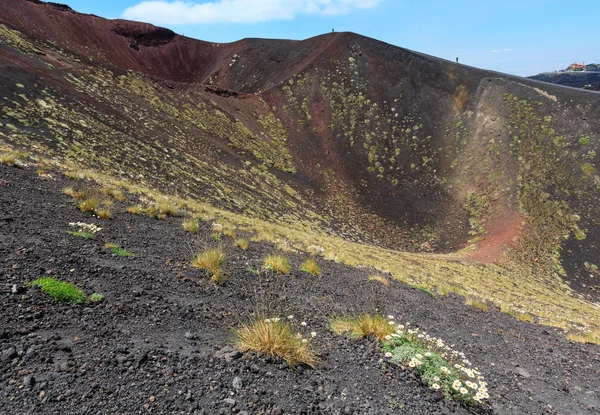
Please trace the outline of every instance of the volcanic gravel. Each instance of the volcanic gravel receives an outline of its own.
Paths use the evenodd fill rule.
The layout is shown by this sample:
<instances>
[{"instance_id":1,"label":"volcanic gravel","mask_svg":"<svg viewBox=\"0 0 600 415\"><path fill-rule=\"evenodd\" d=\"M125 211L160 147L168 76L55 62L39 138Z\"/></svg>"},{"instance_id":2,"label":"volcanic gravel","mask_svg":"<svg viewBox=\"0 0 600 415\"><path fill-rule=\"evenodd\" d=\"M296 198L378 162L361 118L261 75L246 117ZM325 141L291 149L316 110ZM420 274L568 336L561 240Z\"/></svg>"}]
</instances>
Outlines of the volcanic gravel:
<instances>
[{"instance_id":1,"label":"volcanic gravel","mask_svg":"<svg viewBox=\"0 0 600 415\"><path fill-rule=\"evenodd\" d=\"M220 242L229 254L227 281L223 286L215 286L197 269L188 266L192 256L202 248L216 244L210 237L211 223L204 223L197 235L183 232L181 218L153 219L124 212L128 202L115 204L116 217L105 222L80 212L60 189L75 182L57 176L43 181L30 168L0 167L0 413L5 414L389 414L455 414L478 413L515 414L596 414L600 412L600 346L569 343L560 330L521 322L492 308L486 312L464 305L460 296L436 297L395 281L388 287L366 279L373 270L353 268L318 258L324 276L319 279L297 271L304 255L288 254L295 268L289 277L255 276L248 268L259 268L263 256L277 250L272 245L252 242L247 252L234 247L231 238ZM427 388L413 372L385 361L376 341L347 339L328 332L328 317L374 311L396 316L397 321L408 321L460 349L487 378L491 400L486 406L466 409ZM318 332L313 343L321 358L315 369L290 370L284 362L252 353L241 353L232 346L231 328L251 318L253 312L271 316L295 315L295 320L308 322L307 330ZM61 305L26 283L44 275L71 281L86 291L104 293L106 300L96 305ZM103 228L94 241L66 235L69 222L95 223ZM128 258L114 256L104 245L108 240L136 253Z\"/></svg>"}]
</instances>

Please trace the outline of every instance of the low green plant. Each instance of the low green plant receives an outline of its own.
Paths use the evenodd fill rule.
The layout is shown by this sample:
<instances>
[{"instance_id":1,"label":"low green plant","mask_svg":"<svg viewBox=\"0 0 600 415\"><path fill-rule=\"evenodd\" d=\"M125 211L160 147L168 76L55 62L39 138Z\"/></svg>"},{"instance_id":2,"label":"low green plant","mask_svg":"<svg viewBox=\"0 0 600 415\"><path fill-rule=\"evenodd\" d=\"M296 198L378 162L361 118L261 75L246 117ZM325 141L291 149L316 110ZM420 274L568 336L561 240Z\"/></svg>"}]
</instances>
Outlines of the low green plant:
<instances>
[{"instance_id":1,"label":"low green plant","mask_svg":"<svg viewBox=\"0 0 600 415\"><path fill-rule=\"evenodd\" d=\"M416 289L425 293L432 297L432 298L436 298L435 294L428 288L424 286L420 285L411 285L412 288Z\"/></svg>"},{"instance_id":2,"label":"low green plant","mask_svg":"<svg viewBox=\"0 0 600 415\"><path fill-rule=\"evenodd\" d=\"M97 233L102 229L94 224L90 224L81 222L74 223L69 223L69 226L75 230L71 231L67 231L67 233L73 236L80 237L86 239L94 239Z\"/></svg>"},{"instance_id":3,"label":"low green plant","mask_svg":"<svg viewBox=\"0 0 600 415\"><path fill-rule=\"evenodd\" d=\"M90 302L94 303L98 303L104 300L105 296L103 294L99 293L92 293L88 298Z\"/></svg>"},{"instance_id":4,"label":"low green plant","mask_svg":"<svg viewBox=\"0 0 600 415\"><path fill-rule=\"evenodd\" d=\"M383 346L385 356L395 363L406 365L416 371L421 377L432 389L441 391L447 396L470 405L481 403L489 397L487 390L487 383L482 375L471 363L462 352L454 350L452 346L446 345L443 340L429 335L418 328L412 330L410 323L402 324L396 324L391 316L387 316L390 318L389 325L394 329L392 333L384 337Z\"/></svg>"},{"instance_id":5,"label":"low green plant","mask_svg":"<svg viewBox=\"0 0 600 415\"><path fill-rule=\"evenodd\" d=\"M300 270L310 274L314 276L320 276L321 274L321 270L319 266L315 260L313 259L308 259L301 264L300 269Z\"/></svg>"},{"instance_id":6,"label":"low green plant","mask_svg":"<svg viewBox=\"0 0 600 415\"><path fill-rule=\"evenodd\" d=\"M130 252L125 249L120 247L117 245L113 243L108 242L105 244L105 248L110 249L113 254L120 257L130 257L135 255L134 253Z\"/></svg>"},{"instance_id":7,"label":"low green plant","mask_svg":"<svg viewBox=\"0 0 600 415\"><path fill-rule=\"evenodd\" d=\"M94 239L96 235L92 233L88 232L80 231L67 231L67 234L74 236L79 237L86 239Z\"/></svg>"},{"instance_id":8,"label":"low green plant","mask_svg":"<svg viewBox=\"0 0 600 415\"><path fill-rule=\"evenodd\" d=\"M260 274L260 270L256 268L248 267L246 270L252 274L256 276L259 276Z\"/></svg>"},{"instance_id":9,"label":"low green plant","mask_svg":"<svg viewBox=\"0 0 600 415\"><path fill-rule=\"evenodd\" d=\"M263 269L280 274L285 275L289 273L291 269L291 264L285 256L275 254L271 254L264 258L263 265Z\"/></svg>"},{"instance_id":10,"label":"low green plant","mask_svg":"<svg viewBox=\"0 0 600 415\"><path fill-rule=\"evenodd\" d=\"M302 338L292 326L290 322L277 319L261 319L259 318L234 330L237 347L243 352L251 350L271 356L281 358L292 368L302 365L314 367L317 359L309 340Z\"/></svg>"},{"instance_id":11,"label":"low green plant","mask_svg":"<svg viewBox=\"0 0 600 415\"><path fill-rule=\"evenodd\" d=\"M86 297L84 293L81 289L75 287L72 283L63 281L50 277L43 277L35 280L30 284L33 286L38 287L45 293L58 302L64 302L74 304L80 304L86 301Z\"/></svg>"}]
</instances>

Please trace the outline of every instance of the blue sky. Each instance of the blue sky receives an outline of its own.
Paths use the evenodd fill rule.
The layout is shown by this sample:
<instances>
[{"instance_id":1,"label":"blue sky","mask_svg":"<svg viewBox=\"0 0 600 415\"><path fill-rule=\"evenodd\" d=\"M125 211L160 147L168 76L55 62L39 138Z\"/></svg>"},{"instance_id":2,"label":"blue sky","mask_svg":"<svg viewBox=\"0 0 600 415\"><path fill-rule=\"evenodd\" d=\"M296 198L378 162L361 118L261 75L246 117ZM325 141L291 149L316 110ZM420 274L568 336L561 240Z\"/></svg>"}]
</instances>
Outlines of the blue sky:
<instances>
[{"instance_id":1,"label":"blue sky","mask_svg":"<svg viewBox=\"0 0 600 415\"><path fill-rule=\"evenodd\" d=\"M461 63L523 76L564 68L575 61L589 63L600 62L600 0L506 0L493 2L465 0L247 0L166 0L162 1L118 0L91 1L87 0L62 0L78 11L110 18L124 18L150 22L199 39L217 42L228 42L247 37L305 39L331 30L355 32L406 48L451 60L458 56Z\"/></svg>"}]
</instances>

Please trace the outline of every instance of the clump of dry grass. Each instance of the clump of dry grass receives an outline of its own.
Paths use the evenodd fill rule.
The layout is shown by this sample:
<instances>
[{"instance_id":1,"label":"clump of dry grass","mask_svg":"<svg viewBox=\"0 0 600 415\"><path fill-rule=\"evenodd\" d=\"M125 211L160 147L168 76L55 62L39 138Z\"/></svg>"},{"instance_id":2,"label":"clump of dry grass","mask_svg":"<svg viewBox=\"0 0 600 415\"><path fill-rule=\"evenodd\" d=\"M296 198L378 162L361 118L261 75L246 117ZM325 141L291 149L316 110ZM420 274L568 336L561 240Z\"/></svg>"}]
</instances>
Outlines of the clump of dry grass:
<instances>
[{"instance_id":1,"label":"clump of dry grass","mask_svg":"<svg viewBox=\"0 0 600 415\"><path fill-rule=\"evenodd\" d=\"M522 313L520 314L515 314L515 317L520 321L529 322L527 323L532 323L534 322L534 318L531 314L527 313Z\"/></svg>"},{"instance_id":2,"label":"clump of dry grass","mask_svg":"<svg viewBox=\"0 0 600 415\"><path fill-rule=\"evenodd\" d=\"M465 304L479 309L483 311L488 311L489 308L488 305L483 302L478 301L477 299L472 298L468 298L465 300Z\"/></svg>"},{"instance_id":3,"label":"clump of dry grass","mask_svg":"<svg viewBox=\"0 0 600 415\"><path fill-rule=\"evenodd\" d=\"M239 328L234 331L237 347L243 352L251 350L252 351L263 353L267 355L284 359L289 366L293 368L299 365L306 365L314 368L317 359L315 354L311 347L310 342L305 341L297 335L289 322L285 321L266 321L262 319L258 319L250 323L244 324Z\"/></svg>"},{"instance_id":4,"label":"clump of dry grass","mask_svg":"<svg viewBox=\"0 0 600 415\"><path fill-rule=\"evenodd\" d=\"M21 151L9 151L0 153L0 164L4 164L10 166L15 166L19 167L23 165L22 160L29 158L29 154Z\"/></svg>"},{"instance_id":5,"label":"clump of dry grass","mask_svg":"<svg viewBox=\"0 0 600 415\"><path fill-rule=\"evenodd\" d=\"M388 286L390 285L390 281L385 277L381 275L377 274L373 274L368 277L368 281L376 281L382 284L387 287Z\"/></svg>"},{"instance_id":6,"label":"clump of dry grass","mask_svg":"<svg viewBox=\"0 0 600 415\"><path fill-rule=\"evenodd\" d=\"M274 254L270 254L264 259L263 264L263 269L273 272L285 275L289 273L291 269L291 265L289 261L285 256L281 255Z\"/></svg>"},{"instance_id":7,"label":"clump of dry grass","mask_svg":"<svg viewBox=\"0 0 600 415\"><path fill-rule=\"evenodd\" d=\"M179 212L176 206L172 202L166 201L160 201L156 203L155 208L159 215L172 216L178 216Z\"/></svg>"},{"instance_id":8,"label":"clump of dry grass","mask_svg":"<svg viewBox=\"0 0 600 415\"><path fill-rule=\"evenodd\" d=\"M82 200L87 198L89 194L89 190L86 188L75 189L74 187L71 186L63 188L62 192L67 195L77 200Z\"/></svg>"},{"instance_id":9,"label":"clump of dry grass","mask_svg":"<svg viewBox=\"0 0 600 415\"><path fill-rule=\"evenodd\" d=\"M66 177L73 180L82 180L84 176L82 172L80 170L76 169L70 169L64 172L65 177Z\"/></svg>"},{"instance_id":10,"label":"clump of dry grass","mask_svg":"<svg viewBox=\"0 0 600 415\"><path fill-rule=\"evenodd\" d=\"M142 215L144 212L144 208L138 205L134 205L127 208L127 212L137 215Z\"/></svg>"},{"instance_id":11,"label":"clump of dry grass","mask_svg":"<svg viewBox=\"0 0 600 415\"><path fill-rule=\"evenodd\" d=\"M571 332L566 335L568 340L574 342L588 344L586 343L595 344L600 344L600 331L587 331L583 332Z\"/></svg>"},{"instance_id":12,"label":"clump of dry grass","mask_svg":"<svg viewBox=\"0 0 600 415\"><path fill-rule=\"evenodd\" d=\"M218 284L224 282L224 270L223 268L226 260L226 256L224 252L221 248L214 248L202 252L195 257L192 262L192 266L208 271L211 276L211 281Z\"/></svg>"},{"instance_id":13,"label":"clump of dry grass","mask_svg":"<svg viewBox=\"0 0 600 415\"><path fill-rule=\"evenodd\" d=\"M223 235L231 238L235 238L236 236L235 229L226 227L225 227L221 230L221 234L223 234Z\"/></svg>"},{"instance_id":14,"label":"clump of dry grass","mask_svg":"<svg viewBox=\"0 0 600 415\"><path fill-rule=\"evenodd\" d=\"M249 242L247 239L241 238L239 238L235 240L235 246L243 250L247 250L249 247Z\"/></svg>"},{"instance_id":15,"label":"clump of dry grass","mask_svg":"<svg viewBox=\"0 0 600 415\"><path fill-rule=\"evenodd\" d=\"M97 199L93 197L89 197L84 199L78 204L78 208L83 212L92 213L96 213L97 208L98 210L99 203L98 199Z\"/></svg>"},{"instance_id":16,"label":"clump of dry grass","mask_svg":"<svg viewBox=\"0 0 600 415\"><path fill-rule=\"evenodd\" d=\"M108 207L104 207L106 208L99 209L95 211L97 217L101 219L110 219L112 218L112 214L110 209Z\"/></svg>"},{"instance_id":17,"label":"clump of dry grass","mask_svg":"<svg viewBox=\"0 0 600 415\"><path fill-rule=\"evenodd\" d=\"M116 200L121 201L125 201L126 199L124 195L120 189L116 188L108 187L104 187L103 190L104 194Z\"/></svg>"},{"instance_id":18,"label":"clump of dry grass","mask_svg":"<svg viewBox=\"0 0 600 415\"><path fill-rule=\"evenodd\" d=\"M315 260L313 259L308 259L301 264L300 269L300 270L310 274L314 276L320 276L321 274L321 270L319 266Z\"/></svg>"},{"instance_id":19,"label":"clump of dry grass","mask_svg":"<svg viewBox=\"0 0 600 415\"><path fill-rule=\"evenodd\" d=\"M183 220L182 225L185 231L192 233L197 233L199 229L199 224L197 219L193 218L188 218Z\"/></svg>"},{"instance_id":20,"label":"clump of dry grass","mask_svg":"<svg viewBox=\"0 0 600 415\"><path fill-rule=\"evenodd\" d=\"M381 341L387 336L395 332L395 325L389 324L388 319L381 315L362 314L360 317L340 317L333 319L330 323L330 327L333 332L337 334L348 334L353 337L360 338L375 336Z\"/></svg>"}]
</instances>

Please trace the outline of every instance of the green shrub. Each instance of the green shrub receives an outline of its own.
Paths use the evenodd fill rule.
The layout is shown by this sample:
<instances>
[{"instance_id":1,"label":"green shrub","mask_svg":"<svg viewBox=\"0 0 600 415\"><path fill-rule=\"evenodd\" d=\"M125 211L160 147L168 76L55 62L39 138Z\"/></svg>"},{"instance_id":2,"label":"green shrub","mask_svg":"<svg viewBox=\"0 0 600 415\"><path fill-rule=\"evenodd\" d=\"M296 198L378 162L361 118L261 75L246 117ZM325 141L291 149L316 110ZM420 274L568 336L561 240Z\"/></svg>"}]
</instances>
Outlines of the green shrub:
<instances>
[{"instance_id":1,"label":"green shrub","mask_svg":"<svg viewBox=\"0 0 600 415\"><path fill-rule=\"evenodd\" d=\"M51 277L43 277L35 280L30 285L40 287L42 291L58 302L64 302L74 304L80 304L86 301L86 297L83 291L75 287L72 283L61 281Z\"/></svg>"},{"instance_id":2,"label":"green shrub","mask_svg":"<svg viewBox=\"0 0 600 415\"><path fill-rule=\"evenodd\" d=\"M98 303L104 300L104 295L99 293L94 293L89 296L89 301L93 303Z\"/></svg>"}]
</instances>

